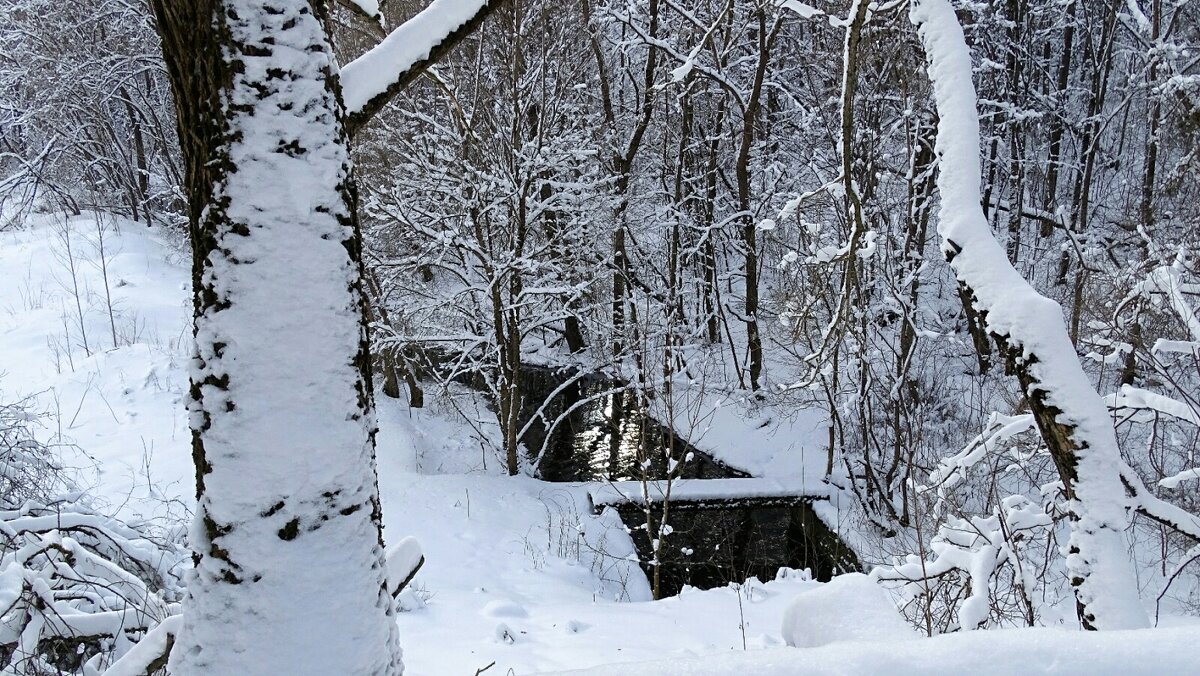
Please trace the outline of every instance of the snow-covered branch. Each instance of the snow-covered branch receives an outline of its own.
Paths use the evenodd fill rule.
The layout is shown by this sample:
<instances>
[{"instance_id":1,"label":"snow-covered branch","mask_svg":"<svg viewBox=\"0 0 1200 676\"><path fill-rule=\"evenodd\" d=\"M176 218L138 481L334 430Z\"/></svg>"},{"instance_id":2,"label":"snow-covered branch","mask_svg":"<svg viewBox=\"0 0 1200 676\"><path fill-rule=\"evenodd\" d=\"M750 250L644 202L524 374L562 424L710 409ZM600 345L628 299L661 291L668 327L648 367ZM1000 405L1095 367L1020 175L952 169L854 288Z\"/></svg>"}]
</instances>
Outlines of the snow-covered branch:
<instances>
[{"instance_id":1,"label":"snow-covered branch","mask_svg":"<svg viewBox=\"0 0 1200 676\"><path fill-rule=\"evenodd\" d=\"M102 676L142 676L153 673L164 665L182 622L182 615L175 615L165 619L151 630L132 648L120 658L114 662L104 671Z\"/></svg>"},{"instance_id":2,"label":"snow-covered branch","mask_svg":"<svg viewBox=\"0 0 1200 676\"><path fill-rule=\"evenodd\" d=\"M1121 474L1121 479L1130 495L1133 508L1142 515L1200 542L1200 518L1155 496L1146 488L1133 470L1126 465ZM1189 470L1164 480L1168 482L1165 487L1173 487L1172 479L1184 480L1192 477L1184 476L1197 470Z\"/></svg>"},{"instance_id":3,"label":"snow-covered branch","mask_svg":"<svg viewBox=\"0 0 1200 676\"><path fill-rule=\"evenodd\" d=\"M392 31L380 44L345 66L341 72L341 86L347 114L347 126L352 133L364 124L410 82L474 31L490 14L507 0L433 0L427 8Z\"/></svg>"}]
</instances>

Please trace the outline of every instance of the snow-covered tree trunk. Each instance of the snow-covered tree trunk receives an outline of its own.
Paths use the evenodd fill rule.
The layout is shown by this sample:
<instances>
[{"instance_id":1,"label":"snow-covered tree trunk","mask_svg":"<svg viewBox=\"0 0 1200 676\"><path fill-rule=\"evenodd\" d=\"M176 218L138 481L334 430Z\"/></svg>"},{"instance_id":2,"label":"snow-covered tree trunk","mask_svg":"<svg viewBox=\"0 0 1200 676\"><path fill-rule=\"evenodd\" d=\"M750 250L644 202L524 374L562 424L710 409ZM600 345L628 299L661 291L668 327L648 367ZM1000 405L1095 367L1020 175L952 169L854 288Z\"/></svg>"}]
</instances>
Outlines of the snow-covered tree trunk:
<instances>
[{"instance_id":1,"label":"snow-covered tree trunk","mask_svg":"<svg viewBox=\"0 0 1200 676\"><path fill-rule=\"evenodd\" d=\"M981 208L978 116L971 61L962 29L948 0L913 0L910 13L926 51L939 119L936 149L940 165L937 183L941 200L938 228L946 255L1003 354L1018 377L1040 431L1061 476L1073 518L1066 565L1076 596L1080 620L1087 629L1116 629L1146 626L1147 618L1140 602L1124 535L1128 522L1128 501L1120 479L1122 464L1111 419L1104 403L1086 378L1068 335L1059 304L1041 295L1018 274L996 241Z\"/></svg>"},{"instance_id":2,"label":"snow-covered tree trunk","mask_svg":"<svg viewBox=\"0 0 1200 676\"><path fill-rule=\"evenodd\" d=\"M199 503L191 537L196 565L169 670L177 676L208 674L397 674L402 671L391 597L387 591L374 454L374 425L354 188L336 66L326 32L327 8L322 0L153 0L176 101L186 166L193 246L196 354L193 361L190 412Z\"/></svg>"}]
</instances>

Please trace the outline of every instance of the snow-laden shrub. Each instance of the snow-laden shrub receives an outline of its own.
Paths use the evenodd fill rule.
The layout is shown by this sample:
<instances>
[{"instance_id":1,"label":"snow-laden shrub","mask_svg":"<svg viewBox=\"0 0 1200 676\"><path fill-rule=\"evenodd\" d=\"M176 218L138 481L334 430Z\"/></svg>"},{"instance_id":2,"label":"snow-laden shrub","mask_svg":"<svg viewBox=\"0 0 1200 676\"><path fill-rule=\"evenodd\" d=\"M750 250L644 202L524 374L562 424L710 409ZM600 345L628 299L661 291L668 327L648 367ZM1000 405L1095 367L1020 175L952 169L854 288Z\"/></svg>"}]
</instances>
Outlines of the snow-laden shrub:
<instances>
[{"instance_id":1,"label":"snow-laden shrub","mask_svg":"<svg viewBox=\"0 0 1200 676\"><path fill-rule=\"evenodd\" d=\"M878 579L892 583L910 603L906 607L913 621L931 633L1017 624L1037 625L1041 608L1037 598L1047 595L1057 579L1046 575L1046 561L1055 558L1054 520L1043 507L1018 494L1004 499L991 515L963 518L947 515L930 543L926 559L912 553L895 566L877 569L874 574Z\"/></svg>"},{"instance_id":2,"label":"snow-laden shrub","mask_svg":"<svg viewBox=\"0 0 1200 676\"><path fill-rule=\"evenodd\" d=\"M914 490L922 504L930 539L917 552L894 558L893 566L876 569L875 576L900 590L909 601L904 610L912 621L930 633L992 627L1075 623L1070 578L1065 566L1067 534L1073 508L1030 413L1019 410L1010 415L993 413L978 436L955 454L942 459ZM1190 253L1181 251L1170 264L1147 271L1118 304L1112 323L1093 322L1086 362L1099 368L1098 379L1115 427L1124 465L1119 471L1134 524L1127 532L1143 598L1155 600L1155 617L1164 612L1195 613L1200 604L1200 548L1195 545L1200 529L1195 478L1200 425L1200 324L1192 298L1199 288ZM1121 340L1135 320L1140 326L1137 345Z\"/></svg>"},{"instance_id":3,"label":"snow-laden shrub","mask_svg":"<svg viewBox=\"0 0 1200 676\"><path fill-rule=\"evenodd\" d=\"M36 440L33 434L33 426L37 418L26 399L12 403L0 403L0 506L9 507L39 496L45 496L64 491L67 485L63 468L54 457L50 450Z\"/></svg>"},{"instance_id":4,"label":"snow-laden shrub","mask_svg":"<svg viewBox=\"0 0 1200 676\"><path fill-rule=\"evenodd\" d=\"M145 633L178 611L186 551L181 545L153 535L147 527L128 524L96 512L81 494L69 491L70 482L51 449L37 442L30 427L37 420L26 403L0 406L0 673L7 675L70 674L96 675L131 648Z\"/></svg>"}]
</instances>

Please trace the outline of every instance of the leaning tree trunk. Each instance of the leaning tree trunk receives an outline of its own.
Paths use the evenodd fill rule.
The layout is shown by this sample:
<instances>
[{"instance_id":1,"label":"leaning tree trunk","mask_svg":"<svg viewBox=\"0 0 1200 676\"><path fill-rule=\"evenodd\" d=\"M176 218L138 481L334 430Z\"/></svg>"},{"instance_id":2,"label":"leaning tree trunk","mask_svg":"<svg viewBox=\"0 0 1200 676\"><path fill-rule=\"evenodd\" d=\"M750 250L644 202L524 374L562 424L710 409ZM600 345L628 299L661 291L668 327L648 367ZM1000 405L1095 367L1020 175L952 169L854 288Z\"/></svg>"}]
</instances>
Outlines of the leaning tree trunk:
<instances>
[{"instance_id":1,"label":"leaning tree trunk","mask_svg":"<svg viewBox=\"0 0 1200 676\"><path fill-rule=\"evenodd\" d=\"M190 205L196 348L191 370L190 420L197 477L198 510L190 537L197 567L189 583L182 629L169 662L172 674L397 674L402 671L391 599L386 590L374 448L373 407L355 197L337 69L325 29L328 11L322 0L153 0L176 103Z\"/></svg>"},{"instance_id":2,"label":"leaning tree trunk","mask_svg":"<svg viewBox=\"0 0 1200 676\"><path fill-rule=\"evenodd\" d=\"M938 225L945 253L971 301L1017 377L1062 481L1071 514L1071 529L1066 566L1076 596L1079 619L1086 629L1116 629L1145 626L1148 622L1140 601L1123 533L1128 524L1128 502L1121 480L1122 463L1109 412L1085 375L1066 329L1060 306L1041 295L1018 274L995 239L980 206L979 127L971 60L964 36L949 0L912 0L911 15L926 51L939 120L936 149L940 166L937 181L941 202Z\"/></svg>"}]
</instances>

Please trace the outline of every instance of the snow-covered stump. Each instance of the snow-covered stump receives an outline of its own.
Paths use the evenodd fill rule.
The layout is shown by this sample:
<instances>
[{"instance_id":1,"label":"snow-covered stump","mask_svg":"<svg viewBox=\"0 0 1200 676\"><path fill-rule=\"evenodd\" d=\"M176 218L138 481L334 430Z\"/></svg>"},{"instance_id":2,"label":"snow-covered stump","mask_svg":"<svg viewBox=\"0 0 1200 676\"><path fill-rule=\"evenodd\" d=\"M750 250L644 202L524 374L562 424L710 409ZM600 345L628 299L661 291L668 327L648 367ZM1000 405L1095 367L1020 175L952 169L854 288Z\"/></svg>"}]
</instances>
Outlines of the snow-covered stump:
<instances>
[{"instance_id":1,"label":"snow-covered stump","mask_svg":"<svg viewBox=\"0 0 1200 676\"><path fill-rule=\"evenodd\" d=\"M1087 629L1120 629L1146 626L1148 622L1140 600L1124 536L1128 523L1128 500L1121 480L1122 464L1112 423L1104 403L1088 381L1068 336L1059 305L1038 293L1013 267L992 234L981 207L978 117L970 54L952 5L946 0L913 0L910 11L926 53L939 118L936 150L940 164L937 181L941 201L938 222L944 252L1016 375L1063 481L1072 519L1066 566L1074 588L1081 622Z\"/></svg>"},{"instance_id":2,"label":"snow-covered stump","mask_svg":"<svg viewBox=\"0 0 1200 676\"><path fill-rule=\"evenodd\" d=\"M327 6L319 0L155 0L155 8L177 103L191 205L196 321L190 411L199 505L190 540L197 559L170 665L172 674L399 674L402 670L391 596L388 592L374 461L374 426L361 279L360 245L343 107L339 99L336 65L325 30Z\"/></svg>"}]
</instances>

